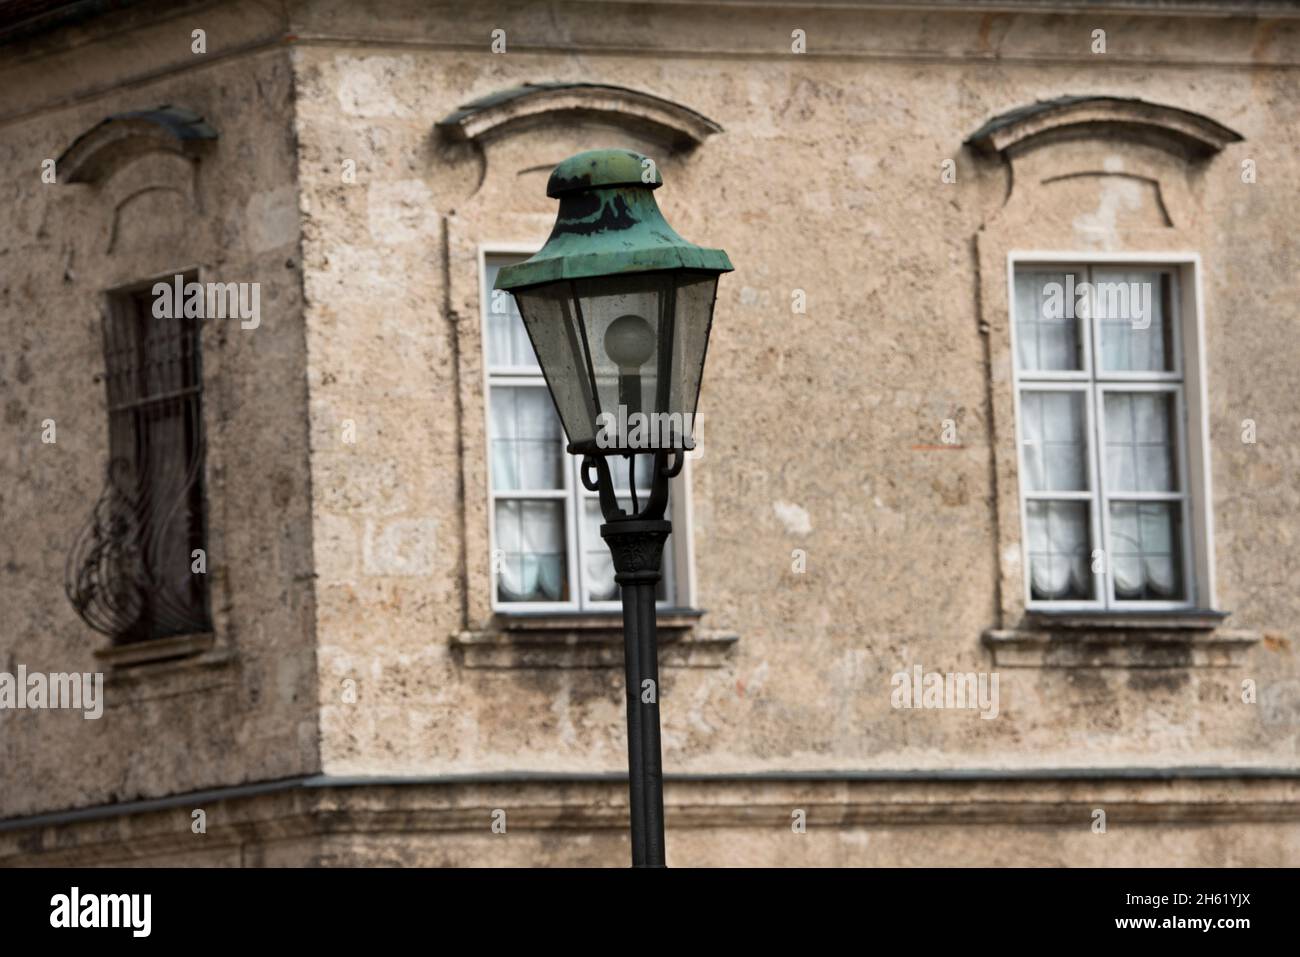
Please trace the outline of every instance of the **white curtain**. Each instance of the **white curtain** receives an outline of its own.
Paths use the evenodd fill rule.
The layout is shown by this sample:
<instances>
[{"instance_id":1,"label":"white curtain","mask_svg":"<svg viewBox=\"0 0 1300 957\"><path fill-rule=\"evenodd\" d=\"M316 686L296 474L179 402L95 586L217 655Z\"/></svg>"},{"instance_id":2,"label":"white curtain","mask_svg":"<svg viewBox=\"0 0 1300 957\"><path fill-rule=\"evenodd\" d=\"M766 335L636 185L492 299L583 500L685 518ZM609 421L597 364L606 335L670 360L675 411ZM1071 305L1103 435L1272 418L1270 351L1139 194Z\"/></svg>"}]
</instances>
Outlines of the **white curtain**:
<instances>
[{"instance_id":1,"label":"white curtain","mask_svg":"<svg viewBox=\"0 0 1300 957\"><path fill-rule=\"evenodd\" d=\"M1177 503L1153 502L1117 502L1111 504L1111 527L1113 562L1116 597L1122 600L1177 600L1183 598Z\"/></svg>"},{"instance_id":2,"label":"white curtain","mask_svg":"<svg viewBox=\"0 0 1300 957\"><path fill-rule=\"evenodd\" d=\"M1089 503L1070 501L1029 501L1027 506L1032 593L1038 600L1093 599L1090 560Z\"/></svg>"},{"instance_id":3,"label":"white curtain","mask_svg":"<svg viewBox=\"0 0 1300 957\"><path fill-rule=\"evenodd\" d=\"M617 600L619 596L618 586L614 579L615 572L610 551L598 532L603 519L598 499L586 499L584 503L584 568L587 599L591 601L606 601ZM625 500L621 502L625 509L630 507L630 500Z\"/></svg>"},{"instance_id":4,"label":"white curtain","mask_svg":"<svg viewBox=\"0 0 1300 957\"><path fill-rule=\"evenodd\" d=\"M1064 307L1065 273L1040 271L1028 272L1018 271L1016 275L1014 312L1016 323L1017 358L1021 371L1057 371L1082 369L1078 318L1067 318ZM1059 301L1062 306L1060 314L1049 318L1045 311L1050 283L1060 286ZM1082 281L1083 275L1075 275L1075 282Z\"/></svg>"},{"instance_id":5,"label":"white curtain","mask_svg":"<svg viewBox=\"0 0 1300 957\"><path fill-rule=\"evenodd\" d=\"M1108 392L1105 397L1106 462L1107 488L1113 493L1163 491L1177 491L1177 475L1174 467L1172 414L1173 396L1168 392L1128 393Z\"/></svg>"},{"instance_id":6,"label":"white curtain","mask_svg":"<svg viewBox=\"0 0 1300 957\"><path fill-rule=\"evenodd\" d=\"M1077 391L1054 392L1023 390L1021 394L1021 407L1026 489L1033 491L1085 491L1089 489L1086 432L1085 392Z\"/></svg>"},{"instance_id":7,"label":"white curtain","mask_svg":"<svg viewBox=\"0 0 1300 957\"><path fill-rule=\"evenodd\" d=\"M504 601L557 601L567 599L567 580L564 508L563 500L528 498L527 493L564 488L564 462L560 427L546 388L534 386L494 386L491 391L491 472L494 492L520 492L519 498L499 499L496 505L496 546L503 554L497 559L498 597Z\"/></svg>"},{"instance_id":8,"label":"white curtain","mask_svg":"<svg viewBox=\"0 0 1300 957\"><path fill-rule=\"evenodd\" d=\"M505 601L562 601L566 596L566 551L564 529L564 506L562 502L538 500L499 500L496 505L496 528L497 546L502 552L498 566L498 597Z\"/></svg>"},{"instance_id":9,"label":"white curtain","mask_svg":"<svg viewBox=\"0 0 1300 957\"><path fill-rule=\"evenodd\" d=\"M510 387L494 386L491 391L491 463L493 488L497 491L534 491L563 488L564 453L561 429L550 398L544 387Z\"/></svg>"},{"instance_id":10,"label":"white curtain","mask_svg":"<svg viewBox=\"0 0 1300 957\"><path fill-rule=\"evenodd\" d=\"M1110 285L1123 284L1127 298L1099 293L1101 342L1101 367L1108 371L1164 371L1171 368L1169 361L1172 357L1170 334L1165 314L1162 273L1150 271L1125 271L1094 269L1091 280L1099 291ZM1127 314L1109 315L1109 307L1126 301L1128 306ZM1144 305L1149 301L1150 312L1146 315L1139 315L1139 303Z\"/></svg>"},{"instance_id":11,"label":"white curtain","mask_svg":"<svg viewBox=\"0 0 1300 957\"><path fill-rule=\"evenodd\" d=\"M486 272L484 294L487 304L486 353L490 367L518 369L538 367L536 357L513 295L492 288L503 263L490 263Z\"/></svg>"}]
</instances>

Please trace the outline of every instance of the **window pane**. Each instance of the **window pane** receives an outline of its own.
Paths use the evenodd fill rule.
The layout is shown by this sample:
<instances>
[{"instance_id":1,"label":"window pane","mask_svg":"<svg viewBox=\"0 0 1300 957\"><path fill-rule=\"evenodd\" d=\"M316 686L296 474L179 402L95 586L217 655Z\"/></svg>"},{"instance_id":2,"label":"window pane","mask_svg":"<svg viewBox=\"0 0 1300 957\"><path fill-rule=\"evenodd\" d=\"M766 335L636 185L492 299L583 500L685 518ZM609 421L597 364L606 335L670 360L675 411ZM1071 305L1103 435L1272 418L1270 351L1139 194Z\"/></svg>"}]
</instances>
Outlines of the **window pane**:
<instances>
[{"instance_id":1,"label":"window pane","mask_svg":"<svg viewBox=\"0 0 1300 957\"><path fill-rule=\"evenodd\" d=\"M1086 426L1085 393L1078 391L1049 392L1026 390L1021 392L1021 408L1024 438L1025 487L1032 491L1084 491L1089 489Z\"/></svg>"},{"instance_id":2,"label":"window pane","mask_svg":"<svg viewBox=\"0 0 1300 957\"><path fill-rule=\"evenodd\" d=\"M1066 301L1066 274L1062 272L1020 272L1016 273L1014 311L1016 324L1017 359L1021 371L1077 371L1083 368L1083 355L1080 336L1081 323L1073 314L1073 303Z\"/></svg>"},{"instance_id":3,"label":"window pane","mask_svg":"<svg viewBox=\"0 0 1300 957\"><path fill-rule=\"evenodd\" d=\"M564 503L551 501L498 500L495 507L496 543L499 554L494 556L498 600L505 602L567 601L569 597L564 515Z\"/></svg>"},{"instance_id":4,"label":"window pane","mask_svg":"<svg viewBox=\"0 0 1300 957\"><path fill-rule=\"evenodd\" d=\"M505 292L492 289L503 262L488 263L486 272L485 299L487 317L485 345L489 367L504 367L537 368L537 360L513 296Z\"/></svg>"},{"instance_id":5,"label":"window pane","mask_svg":"<svg viewBox=\"0 0 1300 957\"><path fill-rule=\"evenodd\" d=\"M598 500L589 500L584 503L583 552L583 567L585 575L586 598L591 601L610 601L619 599L619 589L614 579L614 571L611 554L607 545L600 535L600 529L603 519Z\"/></svg>"},{"instance_id":6,"label":"window pane","mask_svg":"<svg viewBox=\"0 0 1300 957\"><path fill-rule=\"evenodd\" d=\"M1178 484L1173 428L1174 414L1174 393L1123 393L1107 392L1105 396L1106 474L1108 489L1113 492L1178 491Z\"/></svg>"},{"instance_id":7,"label":"window pane","mask_svg":"<svg viewBox=\"0 0 1300 957\"><path fill-rule=\"evenodd\" d=\"M1027 502L1028 540L1031 597L1036 600L1091 600L1094 596L1090 560L1089 504L1084 502L1049 502L1040 500Z\"/></svg>"},{"instance_id":8,"label":"window pane","mask_svg":"<svg viewBox=\"0 0 1300 957\"><path fill-rule=\"evenodd\" d=\"M1169 275L1153 271L1095 270L1094 274L1093 307L1099 320L1101 341L1101 368L1106 371L1173 371L1172 326L1167 312Z\"/></svg>"},{"instance_id":9,"label":"window pane","mask_svg":"<svg viewBox=\"0 0 1300 957\"><path fill-rule=\"evenodd\" d=\"M614 489L621 492L629 490L629 460L621 456L609 456L606 460L609 466ZM653 467L654 456L648 454L634 455L636 474L636 485L639 497L650 489Z\"/></svg>"},{"instance_id":10,"label":"window pane","mask_svg":"<svg viewBox=\"0 0 1300 957\"><path fill-rule=\"evenodd\" d=\"M490 391L491 463L493 488L498 491L558 489L563 487L564 447L562 432L549 395L544 387L511 387L493 386Z\"/></svg>"},{"instance_id":11,"label":"window pane","mask_svg":"<svg viewBox=\"0 0 1300 957\"><path fill-rule=\"evenodd\" d=\"M1178 601L1186 600L1182 571L1181 525L1180 504L1160 502L1112 502L1110 508L1111 546L1115 599L1128 601L1151 600Z\"/></svg>"},{"instance_id":12,"label":"window pane","mask_svg":"<svg viewBox=\"0 0 1300 957\"><path fill-rule=\"evenodd\" d=\"M584 504L582 536L586 599L590 601L613 601L619 599L619 587L614 579L615 572L610 551L607 544L600 535L600 526L604 522L598 499L587 499ZM666 546L664 552L661 579L656 590L656 601L667 601L667 583L670 572L669 561L671 549ZM632 500L620 496L619 501L623 508L630 511Z\"/></svg>"}]
</instances>

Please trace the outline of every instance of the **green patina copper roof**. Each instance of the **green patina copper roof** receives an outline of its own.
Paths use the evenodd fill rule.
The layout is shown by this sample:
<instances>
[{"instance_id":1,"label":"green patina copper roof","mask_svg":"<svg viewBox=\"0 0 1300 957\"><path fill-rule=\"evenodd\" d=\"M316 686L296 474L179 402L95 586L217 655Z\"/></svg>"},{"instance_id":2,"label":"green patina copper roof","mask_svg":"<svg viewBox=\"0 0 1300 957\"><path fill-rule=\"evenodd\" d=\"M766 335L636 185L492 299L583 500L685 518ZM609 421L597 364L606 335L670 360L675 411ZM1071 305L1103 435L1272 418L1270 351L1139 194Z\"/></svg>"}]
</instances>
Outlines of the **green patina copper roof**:
<instances>
[{"instance_id":1,"label":"green patina copper roof","mask_svg":"<svg viewBox=\"0 0 1300 957\"><path fill-rule=\"evenodd\" d=\"M642 154L625 150L595 150L578 154L567 159L557 166L548 180L547 195L556 199L565 194L602 187L633 186L655 189L662 185L662 178L655 164Z\"/></svg>"},{"instance_id":2,"label":"green patina copper roof","mask_svg":"<svg viewBox=\"0 0 1300 957\"><path fill-rule=\"evenodd\" d=\"M624 150L598 150L572 156L555 168L548 183L547 195L561 200L556 225L542 250L525 262L501 268L495 288L511 290L562 280L653 271L687 269L723 273L734 269L724 251L697 246L684 240L664 220L651 191L663 184L656 166L640 153Z\"/></svg>"}]
</instances>

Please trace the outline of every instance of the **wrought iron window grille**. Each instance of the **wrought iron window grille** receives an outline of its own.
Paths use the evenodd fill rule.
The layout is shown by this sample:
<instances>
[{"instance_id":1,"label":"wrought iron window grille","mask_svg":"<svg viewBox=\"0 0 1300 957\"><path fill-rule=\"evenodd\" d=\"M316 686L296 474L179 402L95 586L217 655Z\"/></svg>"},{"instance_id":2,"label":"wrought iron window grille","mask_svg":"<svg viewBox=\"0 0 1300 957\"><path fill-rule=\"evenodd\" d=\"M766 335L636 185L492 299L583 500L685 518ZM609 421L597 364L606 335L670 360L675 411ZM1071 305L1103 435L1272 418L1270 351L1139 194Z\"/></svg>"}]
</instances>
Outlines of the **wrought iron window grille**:
<instances>
[{"instance_id":1,"label":"wrought iron window grille","mask_svg":"<svg viewBox=\"0 0 1300 957\"><path fill-rule=\"evenodd\" d=\"M89 626L123 643L211 631L206 565L206 533L200 320L155 318L149 287L110 295L103 323L109 429L109 457L104 488L68 557L64 587L75 610ZM196 551L202 549L203 571L195 571Z\"/></svg>"}]
</instances>

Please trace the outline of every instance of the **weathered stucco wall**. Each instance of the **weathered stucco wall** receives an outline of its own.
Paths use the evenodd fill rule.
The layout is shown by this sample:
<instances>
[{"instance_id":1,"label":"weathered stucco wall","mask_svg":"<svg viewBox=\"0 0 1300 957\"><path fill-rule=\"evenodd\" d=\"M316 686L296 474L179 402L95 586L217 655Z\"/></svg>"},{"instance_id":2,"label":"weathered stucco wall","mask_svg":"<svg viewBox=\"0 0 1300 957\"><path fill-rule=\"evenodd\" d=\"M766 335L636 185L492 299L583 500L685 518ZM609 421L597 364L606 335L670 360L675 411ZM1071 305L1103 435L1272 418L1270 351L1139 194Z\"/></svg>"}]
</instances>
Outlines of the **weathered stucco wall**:
<instances>
[{"instance_id":1,"label":"weathered stucco wall","mask_svg":"<svg viewBox=\"0 0 1300 957\"><path fill-rule=\"evenodd\" d=\"M687 240L726 249L738 269L722 279L702 396L703 454L689 469L698 634L736 634L734 648L662 673L664 766L670 774L899 770L922 772L919 784L741 784L736 777L668 786L673 863L1286 863L1296 858L1292 784L1111 782L1036 786L1014 776L983 791L923 778L937 768L1297 767L1300 679L1292 631L1300 603L1289 574L1300 500L1294 346L1300 46L1295 19L1009 14L573 3L449 6L402 3L292 3L281 20L256 4L199 4L165 16L152 7L26 45L0 67L0 189L10 225L0 237L0 670L93 671L106 640L79 623L62 592L64 557L100 490L106 440L98 297L107 288L198 264L218 279L262 283L262 326L204 328L214 648L197 658L115 671L102 721L56 712L0 714L0 818L301 775L428 776L507 772L617 773L626 767L621 669L568 667L548 652L506 668L470 668L453 635L507 636L491 615L479 258L483 248L542 244L555 217L544 183L553 165L583 148L630 146L660 162L664 216ZM980 637L1021 625L1017 500L1007 347L1006 252L1015 249L1195 252L1202 262L1217 593L1232 630L1255 639L1225 667L999 667ZM220 798L204 860L220 863L622 863L620 788L605 785L451 785L295 803ZM990 116L1065 93L1131 97L1199 112L1245 137L1198 164L1125 135L1057 145L1007 164L961 145ZM190 196L41 183L39 164L108 114L167 103L193 108L221 133L198 163ZM530 81L620 84L683 104L724 127L691 153L672 153L652 131L568 116L469 144L449 145L433 127L464 102ZM0 862L25 859L192 861L185 808L0 839ZM999 714L891 708L891 675L918 665L931 672L1000 672ZM1133 837L1090 845L1094 807L1132 811ZM1096 166L1150 183L1122 202ZM487 813L501 806L523 824L495 844ZM810 805L808 842L791 845L790 809ZM207 29L209 54L190 53L192 28ZM58 421L58 443L40 443L42 419ZM1107 29L1108 53L1089 52L1095 28ZM940 442L943 420L956 421L957 447ZM1240 441L1244 418L1258 422L1258 443ZM806 31L807 53L789 52L794 29Z\"/></svg>"},{"instance_id":2,"label":"weathered stucco wall","mask_svg":"<svg viewBox=\"0 0 1300 957\"><path fill-rule=\"evenodd\" d=\"M1288 628L1297 611L1281 546L1294 527L1294 411L1288 400L1294 233L1295 69L1294 25L1201 24L1160 19L750 11L741 20L710 9L584 19L585 4L560 5L546 24L505 5L454 18L400 4L379 21L339 5L305 9L299 33L334 38L296 47L314 431L324 767L338 773L519 769L612 770L623 764L621 675L614 671L462 669L447 646L448 633L487 625L489 579L477 251L482 243L542 243L555 214L543 186L552 164L578 149L624 144L656 156L666 183L657 195L671 224L690 240L727 249L738 270L722 279L701 407L707 417L704 456L692 470L699 607L740 641L721 669L669 669L664 676L665 768L678 771L946 766L1295 765L1297 668ZM993 445L1013 443L1009 422L989 418L1009 394L1007 356L987 353L980 320L1005 340L1005 248L981 272L975 237L987 228L1012 248L1198 252L1203 260L1219 596L1234 629L1270 636L1230 668L1002 669L1000 715L891 709L890 676L918 664L939 671L992 671L980 634L1005 622L994 496L1015 508L1014 472L995 476ZM991 116L1038 99L1085 93L1131 96L1196 111L1234 127L1246 139L1199 166L1117 136L1098 160L1154 169L1167 192L1190 195L1189 216L1154 224L1146 208L1112 214L1114 186L1094 176L1054 188L1027 179L1012 190L1008 169L961 146ZM687 158L618 129L563 122L498 138L474 150L441 146L432 125L469 100L530 81L599 81L651 92L697 110L725 127ZM1242 445L1241 419L1255 418L1270 437ZM1109 55L1088 52L1093 27L1109 28ZM956 420L961 448L940 445L942 420ZM808 32L808 55L787 53L794 27ZM468 555L468 621L461 623L462 554ZM360 423L356 446L340 444L338 422ZM1244 678L1258 683L1260 703L1241 703ZM1238 176L1246 157L1262 172L1251 186ZM794 548L807 550L807 574L791 573ZM791 314L794 289L807 292L808 314ZM506 29L506 53L490 52L492 29ZM942 160L956 160L957 183L940 182ZM440 266L446 232L449 289Z\"/></svg>"},{"instance_id":3,"label":"weathered stucco wall","mask_svg":"<svg viewBox=\"0 0 1300 957\"><path fill-rule=\"evenodd\" d=\"M211 60L191 53L191 21L142 9L119 20L135 28L115 37L90 26L51 49L9 48L0 67L0 193L5 211L0 256L0 669L9 672L108 672L103 718L91 721L72 711L3 711L0 723L0 818L311 772L317 765L304 347L292 111L293 79L286 52L278 47L279 26L256 8L230 8L204 13ZM101 312L105 290L197 267L204 281L260 283L261 325L243 330L237 320L207 320L203 327L204 415L207 432L208 560L216 637L211 650L182 663L153 663L119 670L95 654L111 643L79 621L64 593L64 564L104 485L108 442ZM41 182L42 165L107 116L167 104L188 107L220 133L196 164L164 152L147 152L92 183ZM42 421L56 421L55 444L42 444ZM254 48L232 59L218 53L246 44Z\"/></svg>"}]
</instances>

